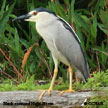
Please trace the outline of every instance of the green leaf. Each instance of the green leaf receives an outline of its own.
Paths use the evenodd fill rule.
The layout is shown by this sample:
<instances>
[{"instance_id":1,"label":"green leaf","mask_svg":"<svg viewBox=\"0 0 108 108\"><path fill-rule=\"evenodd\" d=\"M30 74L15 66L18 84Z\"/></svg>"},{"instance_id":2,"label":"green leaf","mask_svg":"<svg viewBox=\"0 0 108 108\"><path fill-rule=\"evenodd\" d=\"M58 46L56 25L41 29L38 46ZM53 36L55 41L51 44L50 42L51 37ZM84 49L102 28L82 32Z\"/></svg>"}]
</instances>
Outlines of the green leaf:
<instances>
[{"instance_id":1,"label":"green leaf","mask_svg":"<svg viewBox=\"0 0 108 108\"><path fill-rule=\"evenodd\" d=\"M3 0L2 6L0 12L0 20L2 18L4 11L4 10L6 4L6 0Z\"/></svg>"},{"instance_id":2,"label":"green leaf","mask_svg":"<svg viewBox=\"0 0 108 108\"><path fill-rule=\"evenodd\" d=\"M89 33L89 29L88 25L81 16L77 13L75 13L75 20L76 26L78 23L79 26L83 28Z\"/></svg>"},{"instance_id":3,"label":"green leaf","mask_svg":"<svg viewBox=\"0 0 108 108\"><path fill-rule=\"evenodd\" d=\"M107 31L108 28L104 25L100 23L98 23L98 26L100 29L101 30L107 35L108 33L108 29Z\"/></svg>"},{"instance_id":4,"label":"green leaf","mask_svg":"<svg viewBox=\"0 0 108 108\"><path fill-rule=\"evenodd\" d=\"M75 0L72 0L71 5L71 9L72 11L71 12L73 16L74 14L74 8Z\"/></svg>"},{"instance_id":5,"label":"green leaf","mask_svg":"<svg viewBox=\"0 0 108 108\"><path fill-rule=\"evenodd\" d=\"M104 9L106 2L106 0L98 0L95 7L95 12L97 13L101 7L102 10L103 9Z\"/></svg>"},{"instance_id":6,"label":"green leaf","mask_svg":"<svg viewBox=\"0 0 108 108\"><path fill-rule=\"evenodd\" d=\"M9 19L9 16L13 9L15 5L15 1L9 8L6 12L5 11L1 19L0 20L0 35L3 30L4 28L5 30L5 25L6 25Z\"/></svg>"},{"instance_id":7,"label":"green leaf","mask_svg":"<svg viewBox=\"0 0 108 108\"><path fill-rule=\"evenodd\" d=\"M93 19L93 23L90 27L91 33L92 38L95 39L96 39L97 35L97 21L96 14L95 14Z\"/></svg>"},{"instance_id":8,"label":"green leaf","mask_svg":"<svg viewBox=\"0 0 108 108\"><path fill-rule=\"evenodd\" d=\"M108 47L104 45L103 41L100 47L96 46L98 47L92 49L95 50L98 52L99 62L105 69L105 66L107 66L107 62L108 56L107 57L108 52L106 51L108 51Z\"/></svg>"},{"instance_id":9,"label":"green leaf","mask_svg":"<svg viewBox=\"0 0 108 108\"><path fill-rule=\"evenodd\" d=\"M69 0L63 0L66 5L69 6L70 5Z\"/></svg>"},{"instance_id":10,"label":"green leaf","mask_svg":"<svg viewBox=\"0 0 108 108\"><path fill-rule=\"evenodd\" d=\"M106 11L100 10L99 16L103 24L107 26L108 28L108 13Z\"/></svg>"},{"instance_id":11,"label":"green leaf","mask_svg":"<svg viewBox=\"0 0 108 108\"><path fill-rule=\"evenodd\" d=\"M14 37L15 41L14 39L15 43L15 49L18 55L20 56L22 54L21 50L22 51L21 49L19 37L17 30L16 28L15 30L15 35L14 33L15 39Z\"/></svg>"}]
</instances>

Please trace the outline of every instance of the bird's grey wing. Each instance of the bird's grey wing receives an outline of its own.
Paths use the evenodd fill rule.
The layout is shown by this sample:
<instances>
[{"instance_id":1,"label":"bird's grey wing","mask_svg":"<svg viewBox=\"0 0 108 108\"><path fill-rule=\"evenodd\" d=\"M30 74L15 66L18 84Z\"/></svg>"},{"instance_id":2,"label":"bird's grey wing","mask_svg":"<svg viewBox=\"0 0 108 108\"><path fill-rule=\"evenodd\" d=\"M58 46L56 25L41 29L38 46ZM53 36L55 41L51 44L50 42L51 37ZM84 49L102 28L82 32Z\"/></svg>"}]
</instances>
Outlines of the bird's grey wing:
<instances>
[{"instance_id":1,"label":"bird's grey wing","mask_svg":"<svg viewBox=\"0 0 108 108\"><path fill-rule=\"evenodd\" d=\"M81 47L80 42L76 35L70 26L63 20L64 21L59 21L58 28L58 36L56 36L56 38L54 40L57 50L61 53L62 53L63 56L67 58L66 59L70 62L70 64L75 66L75 67L81 71L86 81L87 78L89 78L89 73L88 64L85 58L83 51ZM61 20L63 19L58 19Z\"/></svg>"}]
</instances>

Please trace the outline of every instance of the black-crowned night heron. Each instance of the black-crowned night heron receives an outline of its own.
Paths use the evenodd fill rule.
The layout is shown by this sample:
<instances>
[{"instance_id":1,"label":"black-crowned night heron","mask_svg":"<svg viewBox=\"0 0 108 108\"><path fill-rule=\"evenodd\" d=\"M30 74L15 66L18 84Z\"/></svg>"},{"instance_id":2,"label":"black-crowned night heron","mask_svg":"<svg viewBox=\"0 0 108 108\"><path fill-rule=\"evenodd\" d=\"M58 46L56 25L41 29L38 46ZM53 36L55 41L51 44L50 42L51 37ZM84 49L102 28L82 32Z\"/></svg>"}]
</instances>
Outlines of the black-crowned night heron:
<instances>
[{"instance_id":1,"label":"black-crowned night heron","mask_svg":"<svg viewBox=\"0 0 108 108\"><path fill-rule=\"evenodd\" d=\"M80 41L78 37L72 28L65 20L58 16L53 12L47 9L43 8L36 8L36 9L32 11L25 15L20 16L14 19L14 21L24 19L25 21L29 21L34 22L36 23L36 27L37 31L42 37L45 41L50 51L51 51L55 66L54 70L54 74L52 79L50 87L48 90L48 94L51 94L52 89L54 85L54 82L56 78L58 71L58 61L59 61L63 63L68 66L68 70L70 77L70 82L69 89L65 91L63 91L59 94L63 94L65 92L74 92L74 90L72 88L72 76L73 72L71 71L76 70L77 72L79 77L85 81L89 78L89 71L88 64L85 58L81 45ZM43 95L44 95L47 90L44 90L40 96L40 100Z\"/></svg>"}]
</instances>

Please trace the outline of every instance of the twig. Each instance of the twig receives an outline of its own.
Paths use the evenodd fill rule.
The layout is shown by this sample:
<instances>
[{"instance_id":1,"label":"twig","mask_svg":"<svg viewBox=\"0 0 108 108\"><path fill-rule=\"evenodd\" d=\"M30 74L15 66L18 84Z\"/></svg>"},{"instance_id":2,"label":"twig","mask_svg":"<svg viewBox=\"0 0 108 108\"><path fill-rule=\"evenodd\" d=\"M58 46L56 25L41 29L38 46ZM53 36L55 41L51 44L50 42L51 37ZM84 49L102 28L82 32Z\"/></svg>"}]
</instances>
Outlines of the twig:
<instances>
[{"instance_id":1,"label":"twig","mask_svg":"<svg viewBox=\"0 0 108 108\"><path fill-rule=\"evenodd\" d=\"M74 31L76 31L75 28L74 24L72 23L70 24Z\"/></svg>"},{"instance_id":2,"label":"twig","mask_svg":"<svg viewBox=\"0 0 108 108\"><path fill-rule=\"evenodd\" d=\"M24 67L27 61L33 47L36 46L40 46L38 45L40 44L36 43L32 45L27 51L24 56L23 61L22 59L22 64L21 69L23 73L24 71ZM52 75L49 67L46 60L44 58L44 61L46 65L49 72L51 79L52 77ZM42 57L45 58L43 56L43 52L39 49L39 51Z\"/></svg>"},{"instance_id":3,"label":"twig","mask_svg":"<svg viewBox=\"0 0 108 108\"><path fill-rule=\"evenodd\" d=\"M54 2L56 0L51 0L49 1Z\"/></svg>"},{"instance_id":4,"label":"twig","mask_svg":"<svg viewBox=\"0 0 108 108\"><path fill-rule=\"evenodd\" d=\"M39 49L41 55L44 59L44 61L46 65L51 79L52 79L52 74L49 67L47 62L43 55L43 52Z\"/></svg>"},{"instance_id":5,"label":"twig","mask_svg":"<svg viewBox=\"0 0 108 108\"><path fill-rule=\"evenodd\" d=\"M0 72L7 76L8 76L8 78L12 79L14 81L18 84L19 82L13 78L13 77L2 70Z\"/></svg>"},{"instance_id":6,"label":"twig","mask_svg":"<svg viewBox=\"0 0 108 108\"><path fill-rule=\"evenodd\" d=\"M4 51L0 48L0 51L3 55L8 61L15 71L14 73L18 75L18 78L20 76L23 80L24 78L21 74L17 69L15 66L6 55Z\"/></svg>"},{"instance_id":7,"label":"twig","mask_svg":"<svg viewBox=\"0 0 108 108\"><path fill-rule=\"evenodd\" d=\"M98 55L97 50L96 52L96 56L98 67L98 71L100 71L100 67Z\"/></svg>"},{"instance_id":8,"label":"twig","mask_svg":"<svg viewBox=\"0 0 108 108\"><path fill-rule=\"evenodd\" d=\"M102 53L106 55L107 57L108 55L108 53L107 53L103 51L95 50Z\"/></svg>"},{"instance_id":9,"label":"twig","mask_svg":"<svg viewBox=\"0 0 108 108\"><path fill-rule=\"evenodd\" d=\"M108 0L106 0L105 8L107 8L108 6Z\"/></svg>"}]
</instances>

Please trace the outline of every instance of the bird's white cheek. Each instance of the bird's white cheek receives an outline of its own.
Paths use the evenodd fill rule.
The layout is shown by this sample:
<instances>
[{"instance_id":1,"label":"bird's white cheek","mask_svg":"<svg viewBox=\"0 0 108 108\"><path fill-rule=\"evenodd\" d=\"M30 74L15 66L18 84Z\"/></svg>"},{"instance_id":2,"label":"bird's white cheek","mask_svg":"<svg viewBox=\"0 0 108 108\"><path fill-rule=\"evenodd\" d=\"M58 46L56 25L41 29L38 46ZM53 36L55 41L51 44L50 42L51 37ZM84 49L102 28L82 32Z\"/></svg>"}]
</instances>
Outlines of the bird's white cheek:
<instances>
[{"instance_id":1,"label":"bird's white cheek","mask_svg":"<svg viewBox=\"0 0 108 108\"><path fill-rule=\"evenodd\" d=\"M25 19L25 21L29 21L29 19Z\"/></svg>"},{"instance_id":2,"label":"bird's white cheek","mask_svg":"<svg viewBox=\"0 0 108 108\"><path fill-rule=\"evenodd\" d=\"M25 21L35 22L35 20L31 19L25 19Z\"/></svg>"},{"instance_id":3,"label":"bird's white cheek","mask_svg":"<svg viewBox=\"0 0 108 108\"><path fill-rule=\"evenodd\" d=\"M34 17L30 17L29 19L25 19L25 21L36 22L36 18Z\"/></svg>"}]
</instances>

